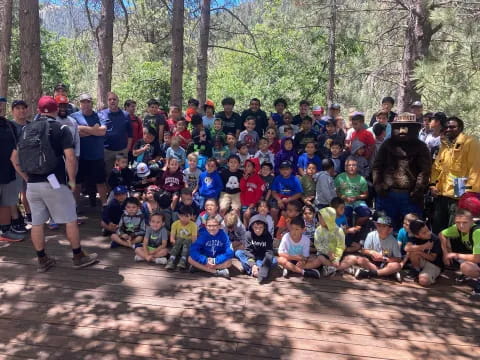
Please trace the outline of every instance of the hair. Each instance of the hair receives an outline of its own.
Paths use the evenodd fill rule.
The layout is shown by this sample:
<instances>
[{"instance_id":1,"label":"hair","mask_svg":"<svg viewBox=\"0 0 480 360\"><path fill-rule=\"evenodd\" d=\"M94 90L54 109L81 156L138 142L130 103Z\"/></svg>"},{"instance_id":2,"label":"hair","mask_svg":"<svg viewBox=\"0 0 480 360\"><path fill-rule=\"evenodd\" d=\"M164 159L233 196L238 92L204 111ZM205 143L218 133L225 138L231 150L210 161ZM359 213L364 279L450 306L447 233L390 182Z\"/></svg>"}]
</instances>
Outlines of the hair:
<instances>
[{"instance_id":1,"label":"hair","mask_svg":"<svg viewBox=\"0 0 480 360\"><path fill-rule=\"evenodd\" d=\"M191 153L187 155L187 159L190 160L194 161L192 160L194 160L198 162L198 155L195 153Z\"/></svg>"},{"instance_id":2,"label":"hair","mask_svg":"<svg viewBox=\"0 0 480 360\"><path fill-rule=\"evenodd\" d=\"M250 104L255 101L256 102L258 102L260 107L261 105L261 101L257 98L253 98L250 100Z\"/></svg>"},{"instance_id":3,"label":"hair","mask_svg":"<svg viewBox=\"0 0 480 360\"><path fill-rule=\"evenodd\" d=\"M344 145L343 142L341 142L337 140L333 140L331 144L330 143L330 148L335 145L338 146L343 149Z\"/></svg>"},{"instance_id":4,"label":"hair","mask_svg":"<svg viewBox=\"0 0 480 360\"><path fill-rule=\"evenodd\" d=\"M411 221L418 220L420 218L417 214L413 213L409 213L404 216L404 221L413 222Z\"/></svg>"},{"instance_id":5,"label":"hair","mask_svg":"<svg viewBox=\"0 0 480 360\"><path fill-rule=\"evenodd\" d=\"M223 124L223 120L220 118L215 118L214 121L214 123L219 122L222 124Z\"/></svg>"},{"instance_id":6,"label":"hair","mask_svg":"<svg viewBox=\"0 0 480 360\"><path fill-rule=\"evenodd\" d=\"M269 130L273 130L275 133L275 137L279 138L278 137L278 132L276 127L274 126L267 126L266 130L265 128L265 133Z\"/></svg>"},{"instance_id":7,"label":"hair","mask_svg":"<svg viewBox=\"0 0 480 360\"><path fill-rule=\"evenodd\" d=\"M373 127L373 132L375 136L379 136L384 132L386 131L386 126L385 124L375 123Z\"/></svg>"},{"instance_id":8,"label":"hair","mask_svg":"<svg viewBox=\"0 0 480 360\"><path fill-rule=\"evenodd\" d=\"M160 105L160 104L158 100L151 98L153 99L148 100L147 102L147 106L149 107L153 105L161 106Z\"/></svg>"},{"instance_id":9,"label":"hair","mask_svg":"<svg viewBox=\"0 0 480 360\"><path fill-rule=\"evenodd\" d=\"M129 99L124 102L124 107L125 109L131 106L132 105L136 105L136 101L131 99Z\"/></svg>"},{"instance_id":10,"label":"hair","mask_svg":"<svg viewBox=\"0 0 480 360\"><path fill-rule=\"evenodd\" d=\"M258 143L263 142L267 142L268 144L268 139L264 137L261 137L258 141Z\"/></svg>"},{"instance_id":11,"label":"hair","mask_svg":"<svg viewBox=\"0 0 480 360\"><path fill-rule=\"evenodd\" d=\"M223 107L225 105L230 105L234 106L235 104L235 99L231 97L227 97L223 99L221 103Z\"/></svg>"},{"instance_id":12,"label":"hair","mask_svg":"<svg viewBox=\"0 0 480 360\"><path fill-rule=\"evenodd\" d=\"M260 200L256 203L255 207L257 210L259 206L264 205L266 206L269 211L270 209L270 207L267 200L261 199L263 200Z\"/></svg>"},{"instance_id":13,"label":"hair","mask_svg":"<svg viewBox=\"0 0 480 360\"><path fill-rule=\"evenodd\" d=\"M311 117L309 116L305 116L302 121L302 123L304 122L308 122L312 123L313 121Z\"/></svg>"},{"instance_id":14,"label":"hair","mask_svg":"<svg viewBox=\"0 0 480 360\"><path fill-rule=\"evenodd\" d=\"M313 144L315 149L317 149L317 146L315 141L308 141L305 145L305 147L310 144Z\"/></svg>"},{"instance_id":15,"label":"hair","mask_svg":"<svg viewBox=\"0 0 480 360\"><path fill-rule=\"evenodd\" d=\"M183 215L187 216L189 215L193 215L193 210L191 206L183 205L182 204L179 208L178 213L179 215Z\"/></svg>"},{"instance_id":16,"label":"hair","mask_svg":"<svg viewBox=\"0 0 480 360\"><path fill-rule=\"evenodd\" d=\"M434 119L439 121L442 128L444 128L446 127L447 117L445 113L443 112L435 112L432 117L432 121Z\"/></svg>"},{"instance_id":17,"label":"hair","mask_svg":"<svg viewBox=\"0 0 480 360\"><path fill-rule=\"evenodd\" d=\"M185 127L186 125L186 120L183 118L177 121L177 127L181 122Z\"/></svg>"},{"instance_id":18,"label":"hair","mask_svg":"<svg viewBox=\"0 0 480 360\"><path fill-rule=\"evenodd\" d=\"M235 134L232 132L228 132L227 134L226 132L226 137L231 136L232 136L236 139L237 139Z\"/></svg>"},{"instance_id":19,"label":"hair","mask_svg":"<svg viewBox=\"0 0 480 360\"><path fill-rule=\"evenodd\" d=\"M205 204L208 202L213 202L218 208L218 203L217 199L213 198L208 198L205 200Z\"/></svg>"},{"instance_id":20,"label":"hair","mask_svg":"<svg viewBox=\"0 0 480 360\"><path fill-rule=\"evenodd\" d=\"M349 156L345 161L345 164L349 163L347 162L352 162L352 161L356 163L358 163L357 158L356 160L353 156Z\"/></svg>"},{"instance_id":21,"label":"hair","mask_svg":"<svg viewBox=\"0 0 480 360\"><path fill-rule=\"evenodd\" d=\"M290 220L290 225L295 225L301 227L302 229L305 228L305 224L304 220L302 216L297 216Z\"/></svg>"},{"instance_id":22,"label":"hair","mask_svg":"<svg viewBox=\"0 0 480 360\"><path fill-rule=\"evenodd\" d=\"M310 106L310 102L307 100L302 100L299 102L299 106L305 105Z\"/></svg>"},{"instance_id":23,"label":"hair","mask_svg":"<svg viewBox=\"0 0 480 360\"><path fill-rule=\"evenodd\" d=\"M357 114L351 116L351 121L358 121L365 122L365 116L362 114L357 113Z\"/></svg>"},{"instance_id":24,"label":"hair","mask_svg":"<svg viewBox=\"0 0 480 360\"><path fill-rule=\"evenodd\" d=\"M119 154L116 154L115 158L115 162L125 159L129 160L128 159L128 156L122 153L117 153Z\"/></svg>"},{"instance_id":25,"label":"hair","mask_svg":"<svg viewBox=\"0 0 480 360\"><path fill-rule=\"evenodd\" d=\"M473 216L471 212L469 210L461 208L457 208L456 212L455 213L455 217L465 216L468 217L473 218Z\"/></svg>"},{"instance_id":26,"label":"hair","mask_svg":"<svg viewBox=\"0 0 480 360\"><path fill-rule=\"evenodd\" d=\"M318 165L313 162L311 162L307 164L307 168L312 165L314 166L316 170L318 169L317 166Z\"/></svg>"},{"instance_id":27,"label":"hair","mask_svg":"<svg viewBox=\"0 0 480 360\"><path fill-rule=\"evenodd\" d=\"M425 221L418 219L414 219L416 220L411 221L409 225L410 232L415 235L418 235L421 229L425 227L426 225Z\"/></svg>"},{"instance_id":28,"label":"hair","mask_svg":"<svg viewBox=\"0 0 480 360\"><path fill-rule=\"evenodd\" d=\"M172 136L171 140L171 144L172 146L175 145L179 145L181 142L180 137L178 136Z\"/></svg>"},{"instance_id":29,"label":"hair","mask_svg":"<svg viewBox=\"0 0 480 360\"><path fill-rule=\"evenodd\" d=\"M238 222L238 216L235 211L229 211L224 217L224 218L225 225L227 228L235 226Z\"/></svg>"},{"instance_id":30,"label":"hair","mask_svg":"<svg viewBox=\"0 0 480 360\"><path fill-rule=\"evenodd\" d=\"M303 210L304 213L306 209L307 210L308 210L315 214L315 208L311 205L305 205L302 210Z\"/></svg>"},{"instance_id":31,"label":"hair","mask_svg":"<svg viewBox=\"0 0 480 360\"><path fill-rule=\"evenodd\" d=\"M213 162L218 168L218 163L216 159L214 158L209 158L206 163L209 164L207 163L211 163Z\"/></svg>"},{"instance_id":32,"label":"hair","mask_svg":"<svg viewBox=\"0 0 480 360\"><path fill-rule=\"evenodd\" d=\"M256 122L256 118L253 116L247 116L245 120L244 119L244 123L248 122L248 121L252 120Z\"/></svg>"},{"instance_id":33,"label":"hair","mask_svg":"<svg viewBox=\"0 0 480 360\"><path fill-rule=\"evenodd\" d=\"M141 206L140 200L138 198L131 196L132 197L127 197L125 201L125 205L131 204L135 205L139 207Z\"/></svg>"},{"instance_id":34,"label":"hair","mask_svg":"<svg viewBox=\"0 0 480 360\"><path fill-rule=\"evenodd\" d=\"M434 115L434 113L432 112L428 112L424 114L423 117L424 120L427 119L430 121L431 121Z\"/></svg>"},{"instance_id":35,"label":"hair","mask_svg":"<svg viewBox=\"0 0 480 360\"><path fill-rule=\"evenodd\" d=\"M277 98L274 102L274 104L273 102L274 107L279 104L283 104L286 109L287 107L287 103L285 99L281 98Z\"/></svg>"},{"instance_id":36,"label":"hair","mask_svg":"<svg viewBox=\"0 0 480 360\"><path fill-rule=\"evenodd\" d=\"M179 166L180 164L179 160L175 157L171 157L167 159L167 166L169 166L170 165L172 161L176 161L178 164Z\"/></svg>"},{"instance_id":37,"label":"hair","mask_svg":"<svg viewBox=\"0 0 480 360\"><path fill-rule=\"evenodd\" d=\"M181 195L191 195L192 197L192 193L191 189L187 188L182 188L180 192Z\"/></svg>"},{"instance_id":38,"label":"hair","mask_svg":"<svg viewBox=\"0 0 480 360\"><path fill-rule=\"evenodd\" d=\"M206 224L210 222L214 222L213 221L217 223L218 224L220 224L219 220L215 217L208 217L207 221L206 219Z\"/></svg>"},{"instance_id":39,"label":"hair","mask_svg":"<svg viewBox=\"0 0 480 360\"><path fill-rule=\"evenodd\" d=\"M242 141L238 141L236 145L237 150L240 150L243 146L247 146L247 144L246 143Z\"/></svg>"},{"instance_id":40,"label":"hair","mask_svg":"<svg viewBox=\"0 0 480 360\"><path fill-rule=\"evenodd\" d=\"M345 202L342 198L338 197L335 197L331 200L330 205L331 207L335 209L336 209L340 206L345 204Z\"/></svg>"},{"instance_id":41,"label":"hair","mask_svg":"<svg viewBox=\"0 0 480 360\"><path fill-rule=\"evenodd\" d=\"M387 103L387 102L392 104L393 106L395 102L394 101L393 97L389 96L387 96L382 99L382 105L383 103Z\"/></svg>"},{"instance_id":42,"label":"hair","mask_svg":"<svg viewBox=\"0 0 480 360\"><path fill-rule=\"evenodd\" d=\"M388 115L389 115L387 111L382 109L381 109L375 113L375 117L378 117L382 115L386 116L388 119Z\"/></svg>"},{"instance_id":43,"label":"hair","mask_svg":"<svg viewBox=\"0 0 480 360\"><path fill-rule=\"evenodd\" d=\"M227 164L230 160L234 159L238 161L240 163L241 161L239 156L235 154L231 154L227 159Z\"/></svg>"},{"instance_id":44,"label":"hair","mask_svg":"<svg viewBox=\"0 0 480 360\"><path fill-rule=\"evenodd\" d=\"M187 104L188 106L193 105L197 107L199 106L199 101L197 99L191 98L189 100L188 98Z\"/></svg>"},{"instance_id":45,"label":"hair","mask_svg":"<svg viewBox=\"0 0 480 360\"><path fill-rule=\"evenodd\" d=\"M168 131L164 131L164 137L166 136L170 136L173 134L171 132L167 130Z\"/></svg>"},{"instance_id":46,"label":"hair","mask_svg":"<svg viewBox=\"0 0 480 360\"><path fill-rule=\"evenodd\" d=\"M464 129L464 124L463 120L459 118L456 116L450 116L452 117L448 117L446 121L446 124L451 121L453 121L457 122L458 126L458 127L461 133Z\"/></svg>"},{"instance_id":47,"label":"hair","mask_svg":"<svg viewBox=\"0 0 480 360\"><path fill-rule=\"evenodd\" d=\"M158 192L154 194L154 197L158 204L161 209L168 209L171 205L172 201L172 197L170 193L166 192Z\"/></svg>"},{"instance_id":48,"label":"hair","mask_svg":"<svg viewBox=\"0 0 480 360\"><path fill-rule=\"evenodd\" d=\"M329 158L326 158L322 160L321 164L324 171L328 170L332 168L334 168L334 164L333 160Z\"/></svg>"},{"instance_id":49,"label":"hair","mask_svg":"<svg viewBox=\"0 0 480 360\"><path fill-rule=\"evenodd\" d=\"M155 133L155 129L153 129L150 125L149 127L148 125L143 127L143 131L144 135L145 133L153 136L154 138L157 134Z\"/></svg>"},{"instance_id":50,"label":"hair","mask_svg":"<svg viewBox=\"0 0 480 360\"><path fill-rule=\"evenodd\" d=\"M284 133L288 131L292 131L293 133L293 129L294 130L292 126L288 125L285 125L284 128Z\"/></svg>"},{"instance_id":51,"label":"hair","mask_svg":"<svg viewBox=\"0 0 480 360\"><path fill-rule=\"evenodd\" d=\"M301 212L303 205L301 201L299 200L290 200L289 202L288 200L287 206L290 205L296 208L298 212Z\"/></svg>"},{"instance_id":52,"label":"hair","mask_svg":"<svg viewBox=\"0 0 480 360\"><path fill-rule=\"evenodd\" d=\"M223 136L219 135L215 136L215 137L213 142L215 143L219 142L223 147L225 144L225 140Z\"/></svg>"},{"instance_id":53,"label":"hair","mask_svg":"<svg viewBox=\"0 0 480 360\"><path fill-rule=\"evenodd\" d=\"M192 114L191 120L191 124L194 125L199 125L203 123L202 116L198 114L194 114L193 116Z\"/></svg>"},{"instance_id":54,"label":"hair","mask_svg":"<svg viewBox=\"0 0 480 360\"><path fill-rule=\"evenodd\" d=\"M165 215L162 213L155 211L151 214L150 219L151 217L151 219L156 216L160 217L163 223L164 221L165 223Z\"/></svg>"},{"instance_id":55,"label":"hair","mask_svg":"<svg viewBox=\"0 0 480 360\"><path fill-rule=\"evenodd\" d=\"M273 171L273 166L272 164L268 162L264 162L261 166L260 168L264 167L265 166L269 167L271 171L272 169Z\"/></svg>"}]
</instances>

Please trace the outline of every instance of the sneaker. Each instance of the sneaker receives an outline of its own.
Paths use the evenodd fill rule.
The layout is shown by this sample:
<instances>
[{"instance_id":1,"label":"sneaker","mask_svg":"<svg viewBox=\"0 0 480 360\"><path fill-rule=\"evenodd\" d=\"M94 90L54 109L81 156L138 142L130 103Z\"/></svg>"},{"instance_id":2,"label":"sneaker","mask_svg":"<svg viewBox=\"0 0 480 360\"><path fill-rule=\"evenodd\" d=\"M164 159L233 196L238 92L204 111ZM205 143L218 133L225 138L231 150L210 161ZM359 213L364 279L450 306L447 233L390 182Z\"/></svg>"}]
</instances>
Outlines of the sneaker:
<instances>
[{"instance_id":1,"label":"sneaker","mask_svg":"<svg viewBox=\"0 0 480 360\"><path fill-rule=\"evenodd\" d=\"M401 272L398 272L395 274L395 278L397 282L401 283L403 282L403 278Z\"/></svg>"},{"instance_id":2,"label":"sneaker","mask_svg":"<svg viewBox=\"0 0 480 360\"><path fill-rule=\"evenodd\" d=\"M175 259L176 258L170 257L167 262L165 268L167 270L174 270L175 268Z\"/></svg>"},{"instance_id":3,"label":"sneaker","mask_svg":"<svg viewBox=\"0 0 480 360\"><path fill-rule=\"evenodd\" d=\"M57 230L59 229L59 225L53 222L51 222L48 224L48 228L51 230Z\"/></svg>"},{"instance_id":4,"label":"sneaker","mask_svg":"<svg viewBox=\"0 0 480 360\"><path fill-rule=\"evenodd\" d=\"M187 259L184 257L182 257L178 263L177 266L177 268L181 270L185 270L187 267Z\"/></svg>"},{"instance_id":5,"label":"sneaker","mask_svg":"<svg viewBox=\"0 0 480 360\"><path fill-rule=\"evenodd\" d=\"M282 277L285 278L289 278L289 270L285 268L284 268L282 273Z\"/></svg>"},{"instance_id":6,"label":"sneaker","mask_svg":"<svg viewBox=\"0 0 480 360\"><path fill-rule=\"evenodd\" d=\"M97 262L98 255L96 253L88 254L82 251L79 255L74 255L73 260L73 266L76 270L77 269L83 268L91 265Z\"/></svg>"},{"instance_id":7,"label":"sneaker","mask_svg":"<svg viewBox=\"0 0 480 360\"><path fill-rule=\"evenodd\" d=\"M11 231L17 234L23 234L27 233L27 230L24 223L22 222L20 223L12 224L11 227Z\"/></svg>"},{"instance_id":8,"label":"sneaker","mask_svg":"<svg viewBox=\"0 0 480 360\"><path fill-rule=\"evenodd\" d=\"M355 276L357 269L356 269L352 266L350 266L350 267L344 270L344 272L350 275Z\"/></svg>"},{"instance_id":9,"label":"sneaker","mask_svg":"<svg viewBox=\"0 0 480 360\"><path fill-rule=\"evenodd\" d=\"M465 275L461 274L455 278L455 282L458 284L462 284L466 282L468 279Z\"/></svg>"},{"instance_id":10,"label":"sneaker","mask_svg":"<svg viewBox=\"0 0 480 360\"><path fill-rule=\"evenodd\" d=\"M192 265L190 265L189 268L189 273L193 273L200 272L200 270L196 268Z\"/></svg>"},{"instance_id":11,"label":"sneaker","mask_svg":"<svg viewBox=\"0 0 480 360\"><path fill-rule=\"evenodd\" d=\"M417 278L419 274L419 271L415 269L411 269L407 271L404 277L405 280L408 281L415 281Z\"/></svg>"},{"instance_id":12,"label":"sneaker","mask_svg":"<svg viewBox=\"0 0 480 360\"><path fill-rule=\"evenodd\" d=\"M134 256L134 261L136 262L140 262L145 260L141 257L142 256L137 255Z\"/></svg>"},{"instance_id":13,"label":"sneaker","mask_svg":"<svg viewBox=\"0 0 480 360\"><path fill-rule=\"evenodd\" d=\"M360 267L355 274L355 278L359 280L369 278L371 277L371 275L370 271L364 269L360 269Z\"/></svg>"},{"instance_id":14,"label":"sneaker","mask_svg":"<svg viewBox=\"0 0 480 360\"><path fill-rule=\"evenodd\" d=\"M19 242L24 240L24 235L22 234L17 234L9 230L0 234L0 242Z\"/></svg>"},{"instance_id":15,"label":"sneaker","mask_svg":"<svg viewBox=\"0 0 480 360\"><path fill-rule=\"evenodd\" d=\"M25 213L25 222L29 225L33 224L32 223L32 215L31 213L27 213L26 215Z\"/></svg>"},{"instance_id":16,"label":"sneaker","mask_svg":"<svg viewBox=\"0 0 480 360\"><path fill-rule=\"evenodd\" d=\"M161 258L156 258L155 260L155 264L164 265L168 264L167 263L167 258L165 257L159 257Z\"/></svg>"},{"instance_id":17,"label":"sneaker","mask_svg":"<svg viewBox=\"0 0 480 360\"><path fill-rule=\"evenodd\" d=\"M53 258L46 256L45 256L41 258L38 258L38 263L37 272L42 273L46 272L47 271L56 264L56 260Z\"/></svg>"},{"instance_id":18,"label":"sneaker","mask_svg":"<svg viewBox=\"0 0 480 360\"><path fill-rule=\"evenodd\" d=\"M322 276L327 277L331 276L331 275L335 274L336 270L336 268L332 266L323 266L322 271Z\"/></svg>"},{"instance_id":19,"label":"sneaker","mask_svg":"<svg viewBox=\"0 0 480 360\"><path fill-rule=\"evenodd\" d=\"M227 269L220 269L216 270L216 276L219 277L223 277L227 279L231 279L230 278L229 270Z\"/></svg>"},{"instance_id":20,"label":"sneaker","mask_svg":"<svg viewBox=\"0 0 480 360\"><path fill-rule=\"evenodd\" d=\"M321 276L319 271L316 269L305 269L304 272L303 276L306 278L313 278L320 279Z\"/></svg>"}]
</instances>

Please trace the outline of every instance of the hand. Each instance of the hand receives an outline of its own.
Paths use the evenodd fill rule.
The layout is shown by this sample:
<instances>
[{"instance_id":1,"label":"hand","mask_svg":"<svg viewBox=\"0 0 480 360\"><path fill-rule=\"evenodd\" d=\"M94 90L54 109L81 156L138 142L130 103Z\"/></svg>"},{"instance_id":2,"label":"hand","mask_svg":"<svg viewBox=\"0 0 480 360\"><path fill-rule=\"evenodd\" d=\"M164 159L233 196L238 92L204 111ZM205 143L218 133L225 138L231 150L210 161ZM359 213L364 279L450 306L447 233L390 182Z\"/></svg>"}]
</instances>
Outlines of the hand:
<instances>
[{"instance_id":1,"label":"hand","mask_svg":"<svg viewBox=\"0 0 480 360\"><path fill-rule=\"evenodd\" d=\"M371 255L372 259L376 261L383 261L384 259L383 255L378 253L378 252L373 251L370 255Z\"/></svg>"},{"instance_id":2,"label":"hand","mask_svg":"<svg viewBox=\"0 0 480 360\"><path fill-rule=\"evenodd\" d=\"M346 197L346 202L349 203L354 203L352 202L356 201L356 197Z\"/></svg>"},{"instance_id":3,"label":"hand","mask_svg":"<svg viewBox=\"0 0 480 360\"><path fill-rule=\"evenodd\" d=\"M432 241L428 241L423 245L425 251L426 250L431 250L433 247L433 243Z\"/></svg>"},{"instance_id":4,"label":"hand","mask_svg":"<svg viewBox=\"0 0 480 360\"><path fill-rule=\"evenodd\" d=\"M452 260L451 260L452 258L448 256L453 254L455 253L450 253L448 254L444 254L443 257L443 261L445 265L450 266L452 264Z\"/></svg>"},{"instance_id":5,"label":"hand","mask_svg":"<svg viewBox=\"0 0 480 360\"><path fill-rule=\"evenodd\" d=\"M285 204L281 201L279 201L278 203L277 201L279 209L284 209L285 208Z\"/></svg>"},{"instance_id":6,"label":"hand","mask_svg":"<svg viewBox=\"0 0 480 360\"><path fill-rule=\"evenodd\" d=\"M438 196L439 194L439 192L437 188L435 187L437 186L431 186L430 188L430 192L432 196Z\"/></svg>"},{"instance_id":7,"label":"hand","mask_svg":"<svg viewBox=\"0 0 480 360\"><path fill-rule=\"evenodd\" d=\"M449 259L458 259L458 254L456 253L449 253L445 256Z\"/></svg>"},{"instance_id":8,"label":"hand","mask_svg":"<svg viewBox=\"0 0 480 360\"><path fill-rule=\"evenodd\" d=\"M337 268L341 265L340 264L338 261L333 261L335 262L331 262L333 263L330 265L336 268Z\"/></svg>"},{"instance_id":9,"label":"hand","mask_svg":"<svg viewBox=\"0 0 480 360\"><path fill-rule=\"evenodd\" d=\"M145 152L146 151L150 149L150 144L146 144L143 148Z\"/></svg>"},{"instance_id":10,"label":"hand","mask_svg":"<svg viewBox=\"0 0 480 360\"><path fill-rule=\"evenodd\" d=\"M298 261L296 265L301 269L304 269L306 262L305 260L301 260L299 261Z\"/></svg>"}]
</instances>

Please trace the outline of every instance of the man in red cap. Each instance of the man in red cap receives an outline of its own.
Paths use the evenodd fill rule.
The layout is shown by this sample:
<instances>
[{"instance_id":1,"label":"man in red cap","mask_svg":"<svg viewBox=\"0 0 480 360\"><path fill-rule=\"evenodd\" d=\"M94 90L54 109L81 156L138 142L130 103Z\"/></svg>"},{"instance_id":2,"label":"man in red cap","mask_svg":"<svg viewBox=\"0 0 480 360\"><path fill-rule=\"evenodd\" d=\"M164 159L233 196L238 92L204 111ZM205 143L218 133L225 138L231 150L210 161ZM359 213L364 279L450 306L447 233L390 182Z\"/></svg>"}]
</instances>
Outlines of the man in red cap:
<instances>
[{"instance_id":1,"label":"man in red cap","mask_svg":"<svg viewBox=\"0 0 480 360\"><path fill-rule=\"evenodd\" d=\"M23 129L17 148L13 151L11 159L16 170L27 182L27 196L32 212L32 223L31 238L38 257L38 272L44 272L55 265L55 259L46 255L45 250L44 223L51 217L55 223L66 224L66 234L73 250L73 264L74 268L80 268L93 264L97 259L97 254L88 255L81 249L75 202L72 191L75 187L75 179L77 162L75 156L72 136L67 126L63 125L56 121L58 113L58 104L52 97L42 96L38 103L38 118Z\"/></svg>"},{"instance_id":2,"label":"man in red cap","mask_svg":"<svg viewBox=\"0 0 480 360\"><path fill-rule=\"evenodd\" d=\"M77 160L80 155L80 138L79 133L78 126L77 122L73 118L69 116L69 99L64 95L58 95L54 98L58 105L58 111L57 120L60 124L65 125L69 128L70 132L71 132L74 143L75 154L77 158Z\"/></svg>"}]
</instances>

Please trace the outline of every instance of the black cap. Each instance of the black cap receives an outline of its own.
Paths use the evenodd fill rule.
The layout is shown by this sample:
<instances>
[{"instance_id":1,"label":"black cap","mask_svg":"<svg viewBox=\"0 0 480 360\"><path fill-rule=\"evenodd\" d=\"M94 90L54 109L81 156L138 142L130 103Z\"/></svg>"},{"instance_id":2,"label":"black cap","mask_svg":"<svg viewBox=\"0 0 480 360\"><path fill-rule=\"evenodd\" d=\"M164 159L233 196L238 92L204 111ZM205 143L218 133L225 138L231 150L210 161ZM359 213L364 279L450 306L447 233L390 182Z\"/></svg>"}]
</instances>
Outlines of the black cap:
<instances>
[{"instance_id":1,"label":"black cap","mask_svg":"<svg viewBox=\"0 0 480 360\"><path fill-rule=\"evenodd\" d=\"M284 161L280 163L279 169L288 168L292 169L291 168L293 167L291 162L289 161Z\"/></svg>"},{"instance_id":2,"label":"black cap","mask_svg":"<svg viewBox=\"0 0 480 360\"><path fill-rule=\"evenodd\" d=\"M23 106L27 108L28 106L28 105L24 100L18 99L20 100L14 100L11 105L12 110L13 109L18 106Z\"/></svg>"},{"instance_id":3,"label":"black cap","mask_svg":"<svg viewBox=\"0 0 480 360\"><path fill-rule=\"evenodd\" d=\"M59 91L57 90L64 89L62 90L66 91L68 90L66 85L62 83L58 83L56 86L55 84L54 91Z\"/></svg>"},{"instance_id":4,"label":"black cap","mask_svg":"<svg viewBox=\"0 0 480 360\"><path fill-rule=\"evenodd\" d=\"M329 109L338 110L342 109L341 108L340 105L336 103L332 103L329 107Z\"/></svg>"}]
</instances>

